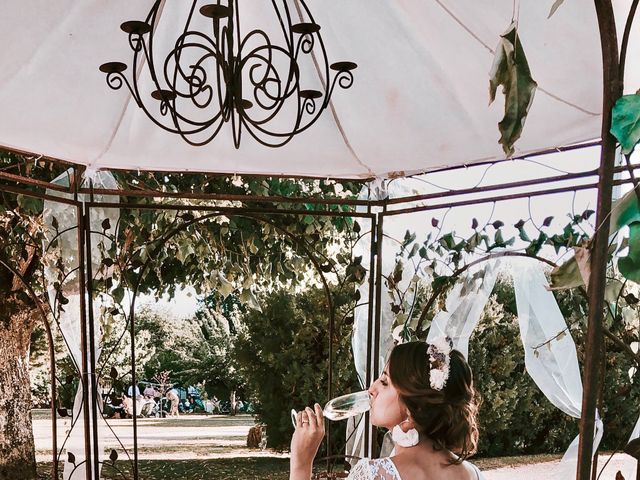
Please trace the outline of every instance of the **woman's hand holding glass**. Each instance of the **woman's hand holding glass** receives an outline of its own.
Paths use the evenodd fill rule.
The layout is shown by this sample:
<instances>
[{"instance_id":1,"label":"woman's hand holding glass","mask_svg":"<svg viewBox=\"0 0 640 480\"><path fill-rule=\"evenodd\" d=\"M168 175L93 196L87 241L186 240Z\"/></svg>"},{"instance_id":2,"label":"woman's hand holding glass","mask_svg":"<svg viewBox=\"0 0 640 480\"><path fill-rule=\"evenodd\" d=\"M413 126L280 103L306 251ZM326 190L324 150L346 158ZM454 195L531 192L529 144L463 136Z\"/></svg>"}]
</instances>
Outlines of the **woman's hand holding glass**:
<instances>
[{"instance_id":1,"label":"woman's hand holding glass","mask_svg":"<svg viewBox=\"0 0 640 480\"><path fill-rule=\"evenodd\" d=\"M313 411L309 406L296 414L296 426L291 443L291 461L290 480L297 480L302 479L307 480L311 477L313 461L325 434L324 417L322 409L319 404L315 403Z\"/></svg>"}]
</instances>

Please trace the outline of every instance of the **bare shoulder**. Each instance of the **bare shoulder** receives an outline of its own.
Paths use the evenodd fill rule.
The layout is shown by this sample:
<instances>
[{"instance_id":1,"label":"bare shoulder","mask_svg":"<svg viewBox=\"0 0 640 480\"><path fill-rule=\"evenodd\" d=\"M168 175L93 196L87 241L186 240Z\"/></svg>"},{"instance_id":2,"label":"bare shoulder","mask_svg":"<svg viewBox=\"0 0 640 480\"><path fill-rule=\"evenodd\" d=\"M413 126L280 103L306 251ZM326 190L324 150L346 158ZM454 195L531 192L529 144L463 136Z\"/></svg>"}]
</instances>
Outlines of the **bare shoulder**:
<instances>
[{"instance_id":1,"label":"bare shoulder","mask_svg":"<svg viewBox=\"0 0 640 480\"><path fill-rule=\"evenodd\" d=\"M473 464L465 461L459 464L453 464L445 466L440 470L440 476L437 478L444 480L482 480L479 472Z\"/></svg>"}]
</instances>

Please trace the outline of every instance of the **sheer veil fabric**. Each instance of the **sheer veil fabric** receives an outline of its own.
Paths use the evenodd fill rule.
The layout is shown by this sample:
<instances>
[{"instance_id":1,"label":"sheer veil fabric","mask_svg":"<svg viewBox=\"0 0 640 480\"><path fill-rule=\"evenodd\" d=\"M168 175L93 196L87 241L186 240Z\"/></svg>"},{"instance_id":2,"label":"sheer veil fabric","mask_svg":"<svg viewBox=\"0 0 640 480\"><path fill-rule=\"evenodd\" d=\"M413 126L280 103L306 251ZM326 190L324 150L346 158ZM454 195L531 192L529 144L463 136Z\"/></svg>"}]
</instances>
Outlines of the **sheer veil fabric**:
<instances>
[{"instance_id":1,"label":"sheer veil fabric","mask_svg":"<svg viewBox=\"0 0 640 480\"><path fill-rule=\"evenodd\" d=\"M49 300L70 355L80 377L82 370L81 338L82 330L80 318L81 310L81 295L85 294L76 270L79 266L77 231L77 210L61 203L47 200L44 205L44 221L49 230L43 246L46 250L55 236L57 245L53 247L64 264L65 272L71 272L59 287L67 301L58 312L58 291L54 285L58 280L58 269L45 265L45 279ZM75 393L70 424L64 430L70 430L68 435L59 439L59 444L68 454L72 454L75 459L74 463L64 462L63 480L85 478L84 412L83 390L81 381ZM113 209L97 208L91 211L90 225L91 229L92 253L91 263L94 279L98 278L101 261L100 249L109 250L112 241L97 232L103 232L102 222L108 218L113 229L117 226L119 211ZM100 445L106 432L106 426L101 414L101 398L93 398L91 389L89 389L88 396L90 422L93 422L93 409L97 408L98 442ZM94 309L97 324L94 329L95 358L98 366L101 352L102 333L99 321L100 300L94 297ZM91 172L91 178L94 185L102 188L117 189L118 185L110 172ZM51 182L58 185L68 186L71 170ZM96 196L96 201L119 202L118 196ZM69 196L54 190L47 190L47 194L53 196ZM104 449L99 447L99 462L104 460ZM87 339L90 333L87 325ZM88 184L86 177L84 187Z\"/></svg>"}]
</instances>

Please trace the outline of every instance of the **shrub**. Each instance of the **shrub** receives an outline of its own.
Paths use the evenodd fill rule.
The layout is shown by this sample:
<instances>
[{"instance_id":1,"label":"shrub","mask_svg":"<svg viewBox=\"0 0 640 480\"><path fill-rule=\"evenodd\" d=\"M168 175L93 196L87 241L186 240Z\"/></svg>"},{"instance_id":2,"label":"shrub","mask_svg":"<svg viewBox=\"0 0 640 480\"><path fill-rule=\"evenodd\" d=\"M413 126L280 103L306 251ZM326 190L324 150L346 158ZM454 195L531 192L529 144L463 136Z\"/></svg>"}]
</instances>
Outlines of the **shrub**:
<instances>
[{"instance_id":1,"label":"shrub","mask_svg":"<svg viewBox=\"0 0 640 480\"><path fill-rule=\"evenodd\" d=\"M565 414L550 403L526 373L524 361L524 354L516 314L515 299L511 282L501 278L496 286L479 325L471 339L469 360L474 372L477 387L483 398L480 414L481 431L479 453L487 456L563 452L578 433L579 421ZM605 340L607 351L602 411L605 433L600 449L613 450L625 445L639 413L636 400L640 397L640 384L629 380L628 372L633 362L620 348ZM575 340L581 369L584 364L585 327L582 312L586 311L586 298L576 290L556 292L556 297L564 316L572 326L571 333ZM635 340L635 334L621 322L610 326L611 331L627 344Z\"/></svg>"},{"instance_id":2,"label":"shrub","mask_svg":"<svg viewBox=\"0 0 640 480\"><path fill-rule=\"evenodd\" d=\"M283 449L288 447L293 430L290 418L290 408L299 409L317 402L322 405L328 400L329 316L323 290L311 290L295 295L283 290L272 294L263 305L263 312L251 311L244 316L243 321L245 328L239 333L234 346L234 359L239 372L245 378L247 389L256 405L258 421L267 425L268 444L270 448ZM337 323L334 334L333 379L333 391L336 395L358 390L350 344L351 325L347 322L339 322L341 316L337 315ZM332 452L340 451L344 444L344 421L332 425ZM345 303L338 298L337 305Z\"/></svg>"}]
</instances>

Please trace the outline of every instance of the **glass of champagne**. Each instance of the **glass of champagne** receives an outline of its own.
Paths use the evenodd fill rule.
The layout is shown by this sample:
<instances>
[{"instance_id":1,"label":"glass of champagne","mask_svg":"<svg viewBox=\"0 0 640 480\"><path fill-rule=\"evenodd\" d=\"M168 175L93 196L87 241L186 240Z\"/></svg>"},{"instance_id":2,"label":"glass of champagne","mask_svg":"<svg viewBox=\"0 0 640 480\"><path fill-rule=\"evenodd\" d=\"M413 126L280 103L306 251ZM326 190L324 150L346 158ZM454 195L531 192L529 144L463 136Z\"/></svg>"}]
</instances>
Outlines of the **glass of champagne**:
<instances>
[{"instance_id":1,"label":"glass of champagne","mask_svg":"<svg viewBox=\"0 0 640 480\"><path fill-rule=\"evenodd\" d=\"M348 418L365 412L370 409L370 404L371 396L367 390L356 392L337 397L329 401L325 406L323 410L323 414L328 420L336 421ZM297 410L291 409L291 417L294 428L296 427Z\"/></svg>"}]
</instances>

